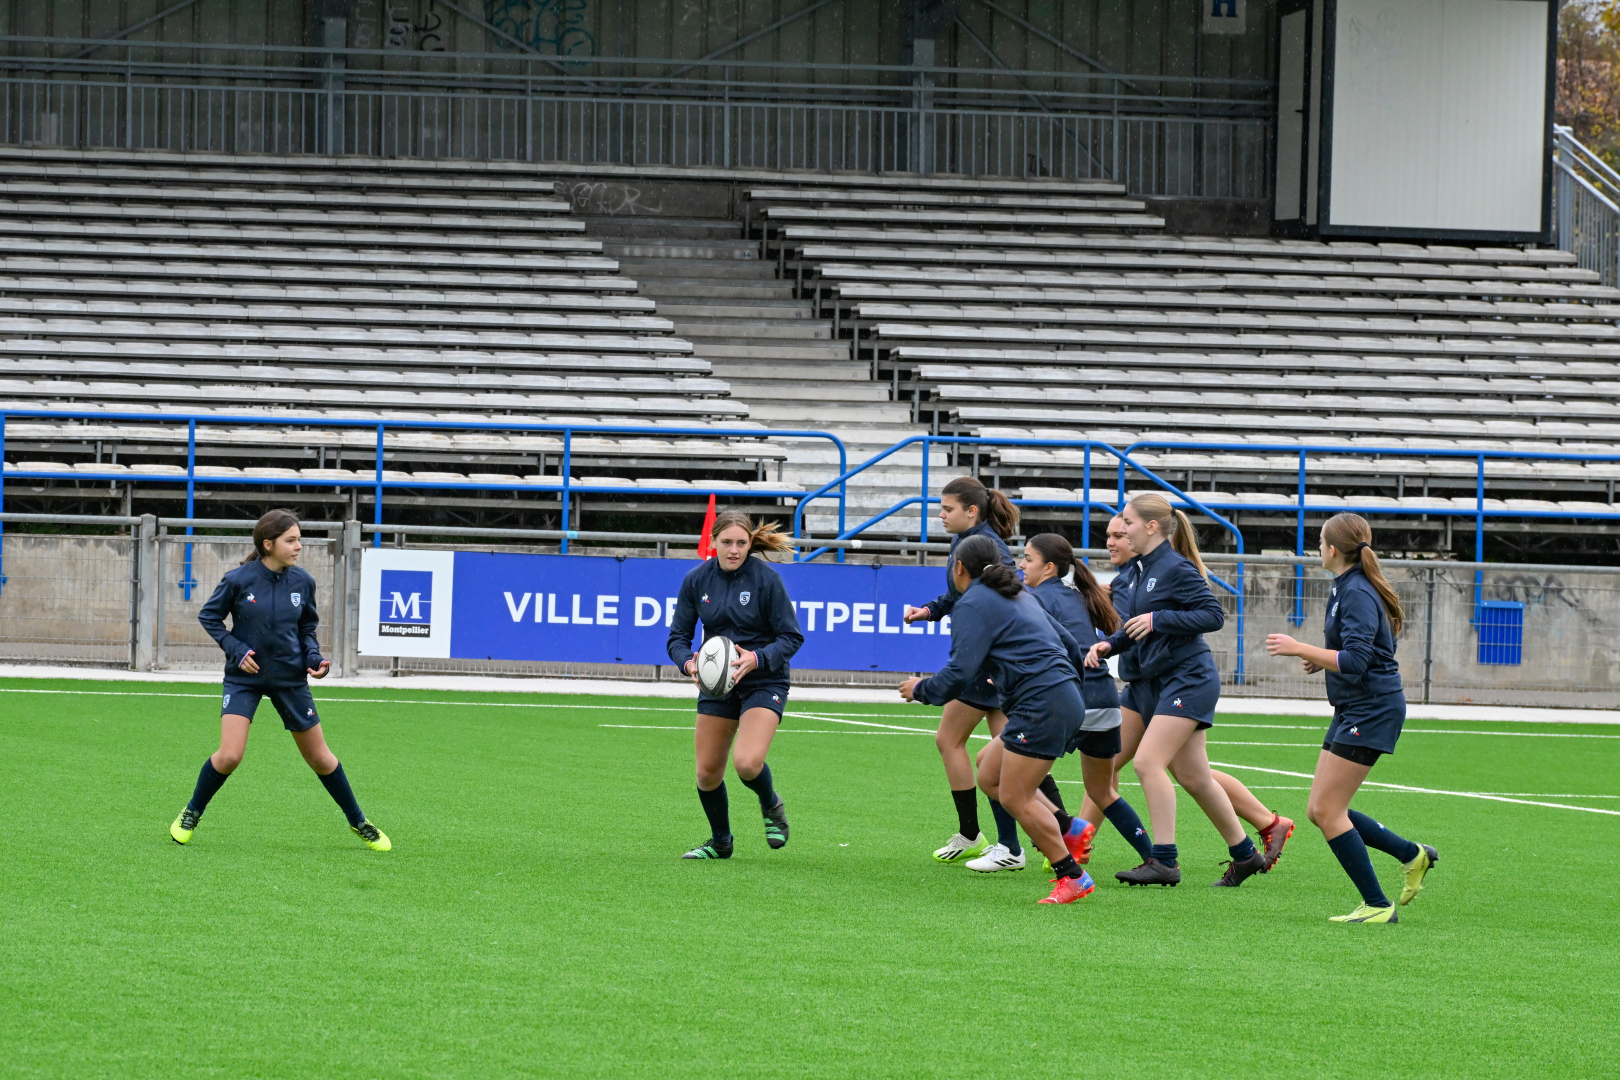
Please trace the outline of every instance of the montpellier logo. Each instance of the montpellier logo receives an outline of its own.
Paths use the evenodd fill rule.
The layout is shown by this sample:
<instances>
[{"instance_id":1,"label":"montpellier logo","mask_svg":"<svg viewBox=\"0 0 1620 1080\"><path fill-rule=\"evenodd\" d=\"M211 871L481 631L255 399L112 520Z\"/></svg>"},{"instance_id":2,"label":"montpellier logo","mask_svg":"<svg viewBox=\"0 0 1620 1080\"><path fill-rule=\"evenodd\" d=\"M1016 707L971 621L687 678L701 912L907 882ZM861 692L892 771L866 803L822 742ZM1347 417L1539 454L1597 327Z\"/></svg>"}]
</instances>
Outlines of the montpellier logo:
<instances>
[{"instance_id":1,"label":"montpellier logo","mask_svg":"<svg viewBox=\"0 0 1620 1080\"><path fill-rule=\"evenodd\" d=\"M431 618L433 595L433 571L382 570L380 576L379 620L377 634L381 636L426 638L431 636Z\"/></svg>"}]
</instances>

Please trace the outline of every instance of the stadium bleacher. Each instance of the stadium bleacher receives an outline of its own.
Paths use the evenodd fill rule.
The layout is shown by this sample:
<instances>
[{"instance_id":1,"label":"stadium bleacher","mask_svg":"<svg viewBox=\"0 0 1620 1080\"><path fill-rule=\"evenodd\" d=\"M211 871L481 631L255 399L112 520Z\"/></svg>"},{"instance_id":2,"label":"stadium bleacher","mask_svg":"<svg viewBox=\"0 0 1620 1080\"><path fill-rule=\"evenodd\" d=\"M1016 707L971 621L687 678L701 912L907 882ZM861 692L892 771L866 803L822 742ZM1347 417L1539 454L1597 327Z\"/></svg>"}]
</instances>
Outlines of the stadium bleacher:
<instances>
[{"instance_id":1,"label":"stadium bleacher","mask_svg":"<svg viewBox=\"0 0 1620 1080\"><path fill-rule=\"evenodd\" d=\"M477 170L258 168L240 161L83 163L9 150L0 161L0 399L8 408L214 414L268 411L327 418L748 427L747 410L638 289L545 178L479 175ZM697 478L743 489L760 484L783 450L753 439L625 437L575 440L575 477L589 483L682 487ZM156 424L29 422L8 423L8 471L129 473L132 477L183 473L185 430ZM200 475L336 481L371 477L375 432L210 425L199 426ZM558 485L560 436L395 432L386 441L391 480Z\"/></svg>"},{"instance_id":2,"label":"stadium bleacher","mask_svg":"<svg viewBox=\"0 0 1620 1080\"><path fill-rule=\"evenodd\" d=\"M1433 451L1620 454L1620 295L1560 250L1170 236L1138 205L1113 195L1113 221L1084 226L930 211L926 220L905 217L906 199L864 220L839 215L840 193L800 190L790 201L774 190L758 212L769 238L821 302L855 327L856 345L937 432L1009 439L1098 439L1122 448L1138 441L1375 447L1386 452L1312 457L1308 503L1408 511L1475 504L1476 460ZM1300 454L1275 449L1251 453L1146 448L1132 457L1214 506L1269 507L1294 503ZM1487 461L1494 510L1614 512L1619 463ZM1084 457L1079 450L1006 447L982 453L988 470L1029 499L1075 499ZM1097 488L1113 479L1114 458L1091 456Z\"/></svg>"}]
</instances>

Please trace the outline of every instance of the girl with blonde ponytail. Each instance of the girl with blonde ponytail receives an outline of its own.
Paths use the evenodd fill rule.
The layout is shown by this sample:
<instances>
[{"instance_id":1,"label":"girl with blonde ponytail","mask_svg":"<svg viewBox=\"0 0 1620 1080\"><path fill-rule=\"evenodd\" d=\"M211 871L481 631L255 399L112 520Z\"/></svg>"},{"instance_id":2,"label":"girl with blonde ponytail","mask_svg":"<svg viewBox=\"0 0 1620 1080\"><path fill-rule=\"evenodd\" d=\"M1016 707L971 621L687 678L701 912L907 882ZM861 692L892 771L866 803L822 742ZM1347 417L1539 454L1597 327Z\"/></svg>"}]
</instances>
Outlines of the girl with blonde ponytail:
<instances>
[{"instance_id":1,"label":"girl with blonde ponytail","mask_svg":"<svg viewBox=\"0 0 1620 1080\"><path fill-rule=\"evenodd\" d=\"M1149 810L1152 838L1149 857L1137 868L1115 874L1118 879L1132 885L1176 885L1181 880L1175 836L1176 795L1170 776L1192 795L1227 843L1232 859L1216 885L1235 886L1266 868L1265 856L1246 833L1226 791L1211 772L1203 733L1212 725L1221 680L1203 636L1224 626L1224 612L1209 587L1190 522L1161 495L1151 492L1132 499L1121 511L1126 541L1138 559L1133 586L1121 613L1125 626L1091 647L1085 666L1099 668L1107 655L1129 652L1136 660L1136 673L1128 692L1131 708L1147 726L1133 760Z\"/></svg>"},{"instance_id":2,"label":"girl with blonde ponytail","mask_svg":"<svg viewBox=\"0 0 1620 1080\"><path fill-rule=\"evenodd\" d=\"M1300 656L1306 674L1325 671L1329 701L1336 709L1323 743L1306 810L1362 896L1362 904L1348 915L1330 917L1333 922L1397 923L1395 908L1384 893L1367 852L1370 846L1400 859L1404 876L1400 904L1408 905L1421 889L1425 875L1438 860L1437 849L1402 838L1368 816L1349 808L1349 803L1379 757L1393 752L1404 722L1406 704L1394 650L1403 625L1403 610L1373 551L1370 525L1359 515L1344 512L1329 519L1322 528L1320 546L1322 565L1335 575L1324 623L1325 648L1312 647L1280 633L1267 636L1266 649L1273 656Z\"/></svg>"}]
</instances>

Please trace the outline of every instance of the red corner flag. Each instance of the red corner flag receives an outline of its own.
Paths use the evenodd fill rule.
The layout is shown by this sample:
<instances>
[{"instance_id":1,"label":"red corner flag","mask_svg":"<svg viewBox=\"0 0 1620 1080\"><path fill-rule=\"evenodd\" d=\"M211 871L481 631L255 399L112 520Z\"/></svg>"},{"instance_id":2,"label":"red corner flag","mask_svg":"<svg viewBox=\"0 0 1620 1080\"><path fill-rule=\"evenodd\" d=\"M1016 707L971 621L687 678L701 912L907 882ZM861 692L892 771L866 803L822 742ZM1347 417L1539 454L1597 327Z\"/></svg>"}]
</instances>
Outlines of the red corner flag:
<instances>
[{"instance_id":1,"label":"red corner flag","mask_svg":"<svg viewBox=\"0 0 1620 1080\"><path fill-rule=\"evenodd\" d=\"M697 553L700 560L707 560L714 554L710 538L716 519L716 496L712 493L709 497L707 510L698 542Z\"/></svg>"}]
</instances>

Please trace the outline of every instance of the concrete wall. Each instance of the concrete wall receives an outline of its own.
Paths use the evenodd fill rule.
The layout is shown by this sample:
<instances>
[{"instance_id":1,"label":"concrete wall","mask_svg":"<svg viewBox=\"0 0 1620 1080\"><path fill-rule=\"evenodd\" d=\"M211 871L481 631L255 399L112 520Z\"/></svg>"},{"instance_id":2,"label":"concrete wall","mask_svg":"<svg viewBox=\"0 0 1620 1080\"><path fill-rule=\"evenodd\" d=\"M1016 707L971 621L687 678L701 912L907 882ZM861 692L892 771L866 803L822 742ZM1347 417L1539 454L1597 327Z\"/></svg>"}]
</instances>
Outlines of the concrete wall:
<instances>
[{"instance_id":1,"label":"concrete wall","mask_svg":"<svg viewBox=\"0 0 1620 1080\"><path fill-rule=\"evenodd\" d=\"M1436 562L1431 617L1427 567L1391 567L1389 572L1407 614L1398 654L1409 700L1425 699L1425 655L1431 656L1427 699L1439 703L1612 706L1620 696L1620 573L1486 571L1482 597L1525 604L1521 664L1480 664L1474 614L1474 573ZM0 658L126 666L130 663L131 607L134 542L127 538L10 534L3 539L5 585L0 590ZM1323 697L1321 676L1303 676L1296 661L1280 661L1264 654L1265 635L1279 631L1307 641L1320 641L1329 580L1318 567L1307 571L1303 625L1293 625L1294 581L1292 567L1251 564L1246 568L1242 682L1235 679L1238 640L1235 598L1217 588L1229 614L1226 628L1209 638L1229 693L1262 696ZM184 564L184 538L171 537L161 544L164 644L159 662L172 667L211 668L219 664L219 652L196 623L196 614L221 576L247 553L246 542L198 542L193 546L192 573L198 584L188 599L178 587ZM656 676L650 668L609 669L597 664L406 662L405 668L497 673ZM316 577L323 650L332 655L334 548L326 542L308 542L301 564ZM807 681L847 681L846 675L806 672ZM1216 563L1211 568L1228 582L1236 580L1231 563Z\"/></svg>"},{"instance_id":2,"label":"concrete wall","mask_svg":"<svg viewBox=\"0 0 1620 1080\"><path fill-rule=\"evenodd\" d=\"M1272 5L1249 0L1243 35L1201 34L1199 0L997 0L999 6L1109 70L1137 75L1175 75L1249 79L1269 79L1272 66ZM464 0L458 5L540 52L573 56L700 58L806 7L812 0ZM317 42L316 16L346 13L349 47L397 50L400 58L385 65L404 70L433 70L450 63L474 71L477 61L450 61L445 54L519 50L434 0L199 0L195 5L133 35L132 40L301 46ZM894 0L837 0L730 55L740 60L850 64L907 64L903 4ZM31 36L108 37L171 6L174 0L0 0L0 33ZM1083 73L1096 68L975 0L961 0L957 16L1011 69ZM937 34L936 64L993 70L998 64L952 21ZM814 81L817 75L788 69L781 78ZM181 62L185 53L173 52L166 58Z\"/></svg>"}]
</instances>

